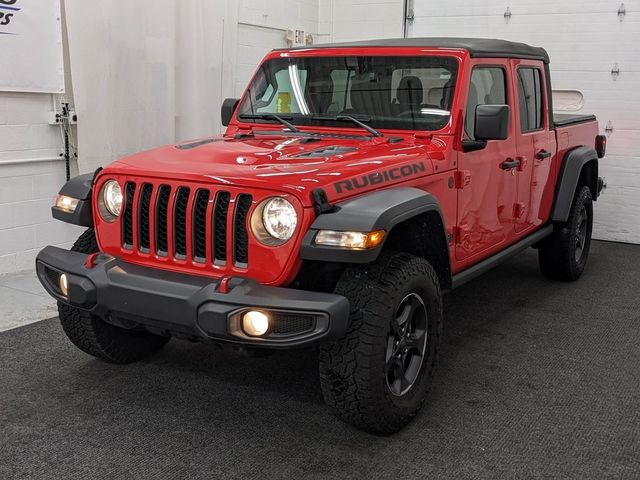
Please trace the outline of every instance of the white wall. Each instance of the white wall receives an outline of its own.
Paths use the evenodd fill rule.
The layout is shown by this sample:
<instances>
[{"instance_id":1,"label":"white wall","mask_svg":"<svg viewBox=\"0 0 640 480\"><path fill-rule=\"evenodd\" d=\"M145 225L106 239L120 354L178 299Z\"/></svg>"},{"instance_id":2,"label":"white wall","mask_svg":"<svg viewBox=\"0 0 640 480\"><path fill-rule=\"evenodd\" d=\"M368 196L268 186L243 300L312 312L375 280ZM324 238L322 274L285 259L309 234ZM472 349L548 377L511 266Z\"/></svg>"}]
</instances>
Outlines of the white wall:
<instances>
[{"instance_id":1,"label":"white wall","mask_svg":"<svg viewBox=\"0 0 640 480\"><path fill-rule=\"evenodd\" d=\"M403 36L403 22L404 0L320 0L320 14L319 18L320 40L323 43L386 38L397 38Z\"/></svg>"},{"instance_id":2,"label":"white wall","mask_svg":"<svg viewBox=\"0 0 640 480\"><path fill-rule=\"evenodd\" d=\"M73 92L69 79L68 62L65 58L66 92L65 96L37 93L16 93L0 92L0 275L33 268L37 252L47 244L68 248L84 229L53 220L50 208L57 193L66 180L65 162L60 156L63 150L63 144L60 127L49 125L49 113L59 109L60 102L70 100ZM71 175L77 175L76 161L71 159ZM63 25L63 38L67 32Z\"/></svg>"},{"instance_id":3,"label":"white wall","mask_svg":"<svg viewBox=\"0 0 640 480\"><path fill-rule=\"evenodd\" d=\"M52 95L27 93L0 93L0 274L33 268L36 253L47 244L68 246L77 235L78 228L52 220L50 210L54 198L65 179L65 164L61 158L62 144L60 128L48 125L48 113L53 110Z\"/></svg>"},{"instance_id":4,"label":"white wall","mask_svg":"<svg viewBox=\"0 0 640 480\"><path fill-rule=\"evenodd\" d=\"M257 66L268 51L277 48L286 47L285 34L286 30L290 28L302 30L318 38L320 7L319 0L239 0L238 29L238 41L235 96L239 97L243 93Z\"/></svg>"}]
</instances>

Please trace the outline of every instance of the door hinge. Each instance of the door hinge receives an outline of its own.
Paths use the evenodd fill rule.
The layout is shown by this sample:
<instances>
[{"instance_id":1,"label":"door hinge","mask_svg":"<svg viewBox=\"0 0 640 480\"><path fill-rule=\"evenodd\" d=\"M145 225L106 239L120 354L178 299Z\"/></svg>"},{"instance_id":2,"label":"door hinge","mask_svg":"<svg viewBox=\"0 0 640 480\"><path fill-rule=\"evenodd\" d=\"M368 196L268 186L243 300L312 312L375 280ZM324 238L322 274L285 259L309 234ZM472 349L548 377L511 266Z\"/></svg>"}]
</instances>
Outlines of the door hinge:
<instances>
[{"instance_id":1,"label":"door hinge","mask_svg":"<svg viewBox=\"0 0 640 480\"><path fill-rule=\"evenodd\" d=\"M455 172L454 178L454 185L456 189L462 189L469 185L471 181L471 172L464 170Z\"/></svg>"},{"instance_id":2,"label":"door hinge","mask_svg":"<svg viewBox=\"0 0 640 480\"><path fill-rule=\"evenodd\" d=\"M452 229L451 233L449 236L449 243L451 244L455 244L459 243L461 235L461 228L455 225Z\"/></svg>"},{"instance_id":3,"label":"door hinge","mask_svg":"<svg viewBox=\"0 0 640 480\"><path fill-rule=\"evenodd\" d=\"M526 205L523 203L517 203L515 204L514 205L513 214L514 218L518 219L522 218L526 211Z\"/></svg>"}]
</instances>

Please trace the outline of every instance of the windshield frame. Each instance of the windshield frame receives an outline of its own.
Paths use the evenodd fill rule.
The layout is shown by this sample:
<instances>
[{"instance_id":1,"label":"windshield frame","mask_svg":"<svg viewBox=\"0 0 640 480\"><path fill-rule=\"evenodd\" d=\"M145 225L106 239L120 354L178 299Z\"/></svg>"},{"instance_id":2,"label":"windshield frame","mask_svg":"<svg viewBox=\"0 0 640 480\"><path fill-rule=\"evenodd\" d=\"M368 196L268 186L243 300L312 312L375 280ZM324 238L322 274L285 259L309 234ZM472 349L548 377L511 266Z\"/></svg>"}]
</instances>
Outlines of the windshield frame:
<instances>
[{"instance_id":1,"label":"windshield frame","mask_svg":"<svg viewBox=\"0 0 640 480\"><path fill-rule=\"evenodd\" d=\"M447 135L455 132L459 114L460 86L466 76L465 68L469 55L467 50L442 48L390 47L350 47L318 48L311 47L289 50L275 50L267 54L248 83L231 120L229 127L235 130L240 129L251 129L255 131L259 126L272 129L277 122L263 119L239 119L240 110L250 92L250 88L261 74L261 68L267 62L274 59L292 58L361 57L444 57L453 59L456 63L456 81L452 94L451 105L448 122L439 129L425 129L390 127L379 126L368 124L376 129L387 134L400 133L417 133L430 135L437 134ZM328 132L339 130L359 130L361 135L363 131L360 127L344 122L308 121L303 122L297 121L301 116L294 117L295 114L278 113L298 128L309 131ZM363 118L358 114L354 114L354 118Z\"/></svg>"}]
</instances>

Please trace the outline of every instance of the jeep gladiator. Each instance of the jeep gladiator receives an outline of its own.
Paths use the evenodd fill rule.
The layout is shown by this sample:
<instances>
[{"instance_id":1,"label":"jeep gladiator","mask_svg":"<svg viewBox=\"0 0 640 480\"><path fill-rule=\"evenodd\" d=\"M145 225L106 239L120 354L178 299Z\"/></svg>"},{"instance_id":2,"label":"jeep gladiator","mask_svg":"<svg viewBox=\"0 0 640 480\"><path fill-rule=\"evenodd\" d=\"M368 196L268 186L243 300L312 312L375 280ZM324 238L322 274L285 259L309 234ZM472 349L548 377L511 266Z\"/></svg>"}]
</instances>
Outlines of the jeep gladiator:
<instances>
[{"instance_id":1,"label":"jeep gladiator","mask_svg":"<svg viewBox=\"0 0 640 480\"><path fill-rule=\"evenodd\" d=\"M419 411L432 381L443 328L442 295L528 247L537 248L541 273L553 279L576 280L584 270L589 252L595 202L605 184L598 174L598 159L604 157L606 142L593 115L553 115L548 55L544 49L501 40L440 38L417 38L336 44L271 51L259 67L241 100L227 99L221 108L225 134L167 146L125 157L93 173L76 177L63 186L52 210L54 218L88 228L70 251L48 246L37 255L37 275L47 291L57 300L62 327L71 341L84 352L110 362L130 363L156 352L173 337L227 345L250 354L267 353L275 349L309 347L319 349L319 373L324 400L338 417L372 433L392 433L403 427Z\"/></svg>"}]
</instances>

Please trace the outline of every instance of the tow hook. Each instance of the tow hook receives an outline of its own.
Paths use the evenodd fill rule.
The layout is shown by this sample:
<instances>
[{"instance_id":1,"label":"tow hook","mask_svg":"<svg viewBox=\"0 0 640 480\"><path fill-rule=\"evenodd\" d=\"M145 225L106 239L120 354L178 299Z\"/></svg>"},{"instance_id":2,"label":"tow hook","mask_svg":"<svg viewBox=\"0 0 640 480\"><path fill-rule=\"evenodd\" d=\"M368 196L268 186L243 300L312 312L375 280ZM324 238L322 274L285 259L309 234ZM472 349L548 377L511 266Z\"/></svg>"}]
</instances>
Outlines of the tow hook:
<instances>
[{"instance_id":1,"label":"tow hook","mask_svg":"<svg viewBox=\"0 0 640 480\"><path fill-rule=\"evenodd\" d=\"M229 282L231 279L231 277L226 276L221 279L217 289L219 293L226 294L229 292Z\"/></svg>"}]
</instances>

